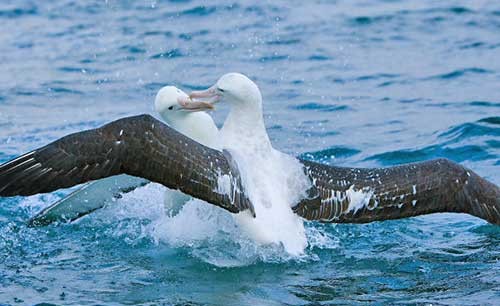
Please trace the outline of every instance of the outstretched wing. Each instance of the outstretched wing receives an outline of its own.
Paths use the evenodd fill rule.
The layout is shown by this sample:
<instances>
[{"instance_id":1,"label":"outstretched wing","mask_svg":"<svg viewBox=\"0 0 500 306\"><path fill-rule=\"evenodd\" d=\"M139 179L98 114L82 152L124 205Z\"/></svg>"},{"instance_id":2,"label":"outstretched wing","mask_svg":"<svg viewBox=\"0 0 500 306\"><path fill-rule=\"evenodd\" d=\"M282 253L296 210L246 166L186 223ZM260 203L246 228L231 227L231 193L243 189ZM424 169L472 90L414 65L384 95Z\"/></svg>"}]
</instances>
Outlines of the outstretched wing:
<instances>
[{"instance_id":1,"label":"outstretched wing","mask_svg":"<svg viewBox=\"0 0 500 306\"><path fill-rule=\"evenodd\" d=\"M294 211L306 219L326 222L349 223L363 223L391 219L395 219L440 212L454 212L467 213L481 218L495 224L500 224L500 188L460 165L445 159L435 160L392 167L371 169L334 167L303 160L306 173L314 184L308 192L309 196L294 207Z\"/></svg>"},{"instance_id":2,"label":"outstretched wing","mask_svg":"<svg viewBox=\"0 0 500 306\"><path fill-rule=\"evenodd\" d=\"M0 166L0 196L29 195L51 191L98 179L123 173L144 178L183 192L233 212L249 209L254 213L251 203L244 194L238 169L228 154L208 148L188 138L148 115L143 115L117 120L100 128L73 134L19 157ZM312 184L307 197L292 209L306 219L327 222L342 222L361 223L401 218L439 212L458 212L467 213L500 225L500 189L468 169L444 159L387 168L367 169L332 167L308 161L302 161Z\"/></svg>"},{"instance_id":3,"label":"outstretched wing","mask_svg":"<svg viewBox=\"0 0 500 306\"><path fill-rule=\"evenodd\" d=\"M231 212L237 212L247 209L253 210L252 204L244 195L238 170L227 152L221 152L204 146L170 128L163 123L148 115L141 115L117 120L99 128L69 135L47 145L19 157L0 166L0 196L32 195L38 193L50 192L60 188L65 188L89 181L120 174L127 174L147 179L173 189L178 189L185 193L223 208Z\"/></svg>"}]
</instances>

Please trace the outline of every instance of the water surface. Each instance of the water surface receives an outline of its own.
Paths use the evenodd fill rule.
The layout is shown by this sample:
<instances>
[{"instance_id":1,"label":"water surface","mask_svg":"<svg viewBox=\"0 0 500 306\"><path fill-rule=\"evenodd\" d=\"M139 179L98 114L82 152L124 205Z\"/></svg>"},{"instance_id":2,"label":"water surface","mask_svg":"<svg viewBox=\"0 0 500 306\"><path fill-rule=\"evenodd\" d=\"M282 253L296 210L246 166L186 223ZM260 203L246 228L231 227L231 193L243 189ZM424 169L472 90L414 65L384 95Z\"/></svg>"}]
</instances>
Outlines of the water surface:
<instances>
[{"instance_id":1,"label":"water surface","mask_svg":"<svg viewBox=\"0 0 500 306\"><path fill-rule=\"evenodd\" d=\"M498 1L306 1L117 1L50 1L3 0L0 7L0 161L4 161L69 133L98 126L119 117L151 112L155 92L163 85L174 84L187 91L210 86L221 74L235 70L249 75L263 90L266 125L276 149L330 164L362 167L391 165L440 157L450 158L500 185L500 6ZM308 305L359 303L483 305L500 303L500 229L468 215L444 214L362 225L339 225L307 224L309 246L304 257L292 258L278 248L258 247L237 232L229 216L196 201L189 203L181 219L171 220L162 215L162 187L152 185L121 198L117 203L76 223L35 229L26 227L25 221L39 210L63 196L67 191L24 198L0 198L0 302L10 304L75 304ZM219 126L228 110L223 104L214 115Z\"/></svg>"}]
</instances>

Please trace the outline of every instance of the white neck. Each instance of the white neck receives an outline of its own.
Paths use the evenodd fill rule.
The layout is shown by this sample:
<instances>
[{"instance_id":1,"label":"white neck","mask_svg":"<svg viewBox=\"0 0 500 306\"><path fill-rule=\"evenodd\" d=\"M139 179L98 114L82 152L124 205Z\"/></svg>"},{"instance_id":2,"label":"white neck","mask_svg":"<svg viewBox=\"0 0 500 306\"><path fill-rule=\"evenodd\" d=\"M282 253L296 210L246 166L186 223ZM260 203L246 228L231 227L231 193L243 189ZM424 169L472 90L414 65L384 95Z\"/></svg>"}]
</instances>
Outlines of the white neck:
<instances>
[{"instance_id":1,"label":"white neck","mask_svg":"<svg viewBox=\"0 0 500 306\"><path fill-rule=\"evenodd\" d=\"M224 147L230 148L238 147L247 150L269 151L272 147L264 123L261 103L251 104L244 103L238 104L235 103L232 107L228 117L227 117L221 130L221 135L223 139Z\"/></svg>"},{"instance_id":2,"label":"white neck","mask_svg":"<svg viewBox=\"0 0 500 306\"><path fill-rule=\"evenodd\" d=\"M162 114L161 115L165 122L169 124L172 127L182 133L184 133L185 119L178 116L166 116Z\"/></svg>"},{"instance_id":3,"label":"white neck","mask_svg":"<svg viewBox=\"0 0 500 306\"><path fill-rule=\"evenodd\" d=\"M210 115L204 112L194 112L181 115L182 116L165 116L161 114L162 118L173 128L179 132L206 146L216 149L219 149L218 133L220 133Z\"/></svg>"}]
</instances>

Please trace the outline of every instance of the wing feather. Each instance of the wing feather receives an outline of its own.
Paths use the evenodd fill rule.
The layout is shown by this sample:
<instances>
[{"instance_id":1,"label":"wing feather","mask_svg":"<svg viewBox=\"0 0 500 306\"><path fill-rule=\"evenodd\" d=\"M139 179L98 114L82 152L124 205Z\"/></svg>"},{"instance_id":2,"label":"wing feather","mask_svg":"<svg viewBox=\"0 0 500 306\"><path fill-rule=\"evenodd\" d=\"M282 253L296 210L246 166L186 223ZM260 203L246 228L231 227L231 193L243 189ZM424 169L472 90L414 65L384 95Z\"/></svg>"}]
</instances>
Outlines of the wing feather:
<instances>
[{"instance_id":1,"label":"wing feather","mask_svg":"<svg viewBox=\"0 0 500 306\"><path fill-rule=\"evenodd\" d=\"M452 212L467 213L481 218L495 224L500 224L500 188L477 175L472 171L460 165L445 159L438 159L429 161L386 168L376 168L372 169L333 167L303 160L306 174L311 178L312 186L308 192L308 196L293 208L295 212L307 219L325 222L348 223L363 223L391 219L395 219L440 212Z\"/></svg>"},{"instance_id":2,"label":"wing feather","mask_svg":"<svg viewBox=\"0 0 500 306\"><path fill-rule=\"evenodd\" d=\"M247 209L253 210L252 204L244 194L237 168L226 158L227 154L204 146L177 132L161 122L148 115L142 115L120 119L98 128L69 135L6 163L0 166L0 196L32 195L38 193L50 192L60 188L66 188L89 181L121 174L127 174L144 178L184 192L230 211L237 212ZM231 190L227 194L218 192L219 177L225 175L231 176L233 184L227 187ZM232 194L239 194L235 198Z\"/></svg>"},{"instance_id":3,"label":"wing feather","mask_svg":"<svg viewBox=\"0 0 500 306\"><path fill-rule=\"evenodd\" d=\"M121 174L128 174L159 183L221 207L233 213L248 209L254 214L252 205L245 194L237 166L228 152L222 152L208 148L175 131L149 115L142 115L120 119L96 129L72 134L19 157L0 166L0 196L31 195L37 193L49 192L93 180ZM472 171L445 159L429 161L386 168L375 168L371 169L357 168L333 167L303 160L304 169L312 183L306 197L292 209L306 219L327 222L340 222L361 223L408 217L437 212L461 212L477 216L495 224L500 224L500 188L480 177Z\"/></svg>"}]
</instances>

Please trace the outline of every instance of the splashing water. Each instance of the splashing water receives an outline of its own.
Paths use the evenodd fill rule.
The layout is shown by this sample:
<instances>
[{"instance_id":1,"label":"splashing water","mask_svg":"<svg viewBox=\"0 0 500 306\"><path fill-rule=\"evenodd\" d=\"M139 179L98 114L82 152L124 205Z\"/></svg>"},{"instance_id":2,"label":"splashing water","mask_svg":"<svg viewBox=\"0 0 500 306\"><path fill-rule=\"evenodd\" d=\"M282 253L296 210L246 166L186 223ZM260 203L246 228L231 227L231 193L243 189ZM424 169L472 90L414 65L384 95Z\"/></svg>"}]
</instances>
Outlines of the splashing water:
<instances>
[{"instance_id":1,"label":"splashing water","mask_svg":"<svg viewBox=\"0 0 500 306\"><path fill-rule=\"evenodd\" d=\"M259 261L270 262L285 262L289 260L314 260L314 256L303 252L309 239L311 248L318 247L332 246L336 243L333 238L313 229L306 231L301 220L296 218L301 223L278 224L278 228L288 230L292 227L301 230L291 233L286 231L270 232L277 227L268 227L266 232L255 233L256 226L267 226L274 219L265 217L254 219L249 216L234 215L227 212L222 209L197 199L193 199L187 202L176 216L170 216L165 213L164 201L163 197L168 197L169 193L164 192L165 188L157 184L149 184L130 193L98 212L88 220L91 226L99 227L104 223L117 223L115 227L107 233L111 235L126 239L128 243L133 244L139 243L144 238L157 244L165 244L177 248L185 248L190 250L190 254L206 262L220 267L241 266L248 265ZM249 219L255 224L246 225ZM271 212L280 212L285 210L271 210ZM299 244L295 244L298 238Z\"/></svg>"},{"instance_id":2,"label":"splashing water","mask_svg":"<svg viewBox=\"0 0 500 306\"><path fill-rule=\"evenodd\" d=\"M285 251L294 256L301 256L308 244L302 219L293 213L291 205L298 203L303 193L309 186L309 182L297 160L272 149L264 155L256 154L235 154L235 158L238 162L246 191L255 208L256 218L250 218L242 213L236 216L245 232L249 233L258 243L265 244L273 243L282 245Z\"/></svg>"}]
</instances>

